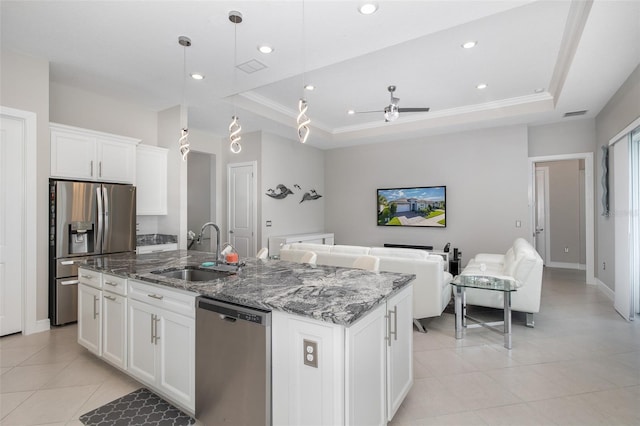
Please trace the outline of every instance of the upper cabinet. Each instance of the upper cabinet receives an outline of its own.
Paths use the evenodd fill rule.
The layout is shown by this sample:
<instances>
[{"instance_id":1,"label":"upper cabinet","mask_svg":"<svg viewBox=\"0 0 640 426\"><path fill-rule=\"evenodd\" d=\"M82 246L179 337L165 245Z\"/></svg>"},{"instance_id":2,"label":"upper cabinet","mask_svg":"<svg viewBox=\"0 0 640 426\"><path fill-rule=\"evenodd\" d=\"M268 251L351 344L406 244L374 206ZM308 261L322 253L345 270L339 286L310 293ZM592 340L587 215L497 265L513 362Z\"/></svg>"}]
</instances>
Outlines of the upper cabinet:
<instances>
[{"instance_id":1,"label":"upper cabinet","mask_svg":"<svg viewBox=\"0 0 640 426\"><path fill-rule=\"evenodd\" d=\"M137 148L136 163L137 161L136 171L137 177L136 181L137 191L137 215L167 215L167 181L168 149L159 147L145 145L139 144Z\"/></svg>"},{"instance_id":2,"label":"upper cabinet","mask_svg":"<svg viewBox=\"0 0 640 426\"><path fill-rule=\"evenodd\" d=\"M136 146L141 140L63 125L50 123L51 137L51 177L110 182L135 183L136 173Z\"/></svg>"}]
</instances>

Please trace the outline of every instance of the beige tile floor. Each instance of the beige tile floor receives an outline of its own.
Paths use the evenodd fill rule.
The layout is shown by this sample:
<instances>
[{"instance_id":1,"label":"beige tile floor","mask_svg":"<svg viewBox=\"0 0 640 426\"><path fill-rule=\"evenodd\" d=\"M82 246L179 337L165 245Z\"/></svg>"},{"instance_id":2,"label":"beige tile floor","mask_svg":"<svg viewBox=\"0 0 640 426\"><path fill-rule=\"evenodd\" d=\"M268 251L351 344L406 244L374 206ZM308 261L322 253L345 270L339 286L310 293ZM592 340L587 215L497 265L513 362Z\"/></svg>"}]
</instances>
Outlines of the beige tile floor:
<instances>
[{"instance_id":1,"label":"beige tile floor","mask_svg":"<svg viewBox=\"0 0 640 426\"><path fill-rule=\"evenodd\" d=\"M627 323L613 310L612 302L595 287L586 285L583 272L559 269L546 269L544 276L541 313L536 316L536 329L524 327L524 318L518 315L514 319L512 351L502 347L502 336L483 329L470 329L463 340L455 341L453 315L447 313L426 323L428 334L414 333L414 385L391 424L395 426L418 425L581 425L599 424L616 425L640 425L640 323ZM141 387L139 383L94 357L76 343L76 326L66 326L30 336L13 335L0 338L0 425L79 425L78 416Z\"/></svg>"}]
</instances>

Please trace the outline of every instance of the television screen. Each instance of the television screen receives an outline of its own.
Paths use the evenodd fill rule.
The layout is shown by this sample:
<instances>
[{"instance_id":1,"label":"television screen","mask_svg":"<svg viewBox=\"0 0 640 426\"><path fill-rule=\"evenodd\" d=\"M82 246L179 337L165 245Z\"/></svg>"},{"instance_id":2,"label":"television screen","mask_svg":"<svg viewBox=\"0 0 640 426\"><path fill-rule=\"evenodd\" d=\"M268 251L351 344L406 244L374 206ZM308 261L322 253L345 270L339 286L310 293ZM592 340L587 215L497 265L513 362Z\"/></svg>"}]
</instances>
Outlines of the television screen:
<instances>
[{"instance_id":1,"label":"television screen","mask_svg":"<svg viewBox=\"0 0 640 426\"><path fill-rule=\"evenodd\" d=\"M426 227L446 227L446 186L432 186L430 187L390 188L377 190L377 226L403 226Z\"/></svg>"}]
</instances>

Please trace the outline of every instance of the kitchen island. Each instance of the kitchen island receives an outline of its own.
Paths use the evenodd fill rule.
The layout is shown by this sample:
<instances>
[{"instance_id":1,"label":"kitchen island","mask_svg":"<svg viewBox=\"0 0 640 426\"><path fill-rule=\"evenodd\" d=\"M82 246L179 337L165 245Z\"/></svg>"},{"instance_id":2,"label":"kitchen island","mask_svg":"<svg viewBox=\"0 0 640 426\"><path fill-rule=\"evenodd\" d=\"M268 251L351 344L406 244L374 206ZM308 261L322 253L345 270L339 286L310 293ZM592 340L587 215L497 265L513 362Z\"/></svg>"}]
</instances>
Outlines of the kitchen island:
<instances>
[{"instance_id":1,"label":"kitchen island","mask_svg":"<svg viewBox=\"0 0 640 426\"><path fill-rule=\"evenodd\" d=\"M99 278L106 283L127 280L125 296L128 301L124 342L126 358L119 366L186 410L194 413L192 379L185 379L184 391L176 397L165 389L154 387L154 375L138 371L135 349L141 339L139 332L151 330L151 344L168 345L168 336L160 337L160 331L169 331L169 323L154 330L154 321L161 322L165 317L148 309L146 316L151 319L138 328L137 310L144 310L143 303L172 303L176 310L165 316L177 320L176 312L189 319L197 295L220 301L272 312L272 424L297 424L306 423L335 424L384 423L392 417L412 384L412 275L381 272L377 273L354 269L291 263L277 260L242 259L244 265L232 274L208 281L189 281L164 276L157 273L189 268L208 269L202 265L213 260L211 253L180 250L142 255L123 254L94 258L82 267L88 277L96 273L116 279ZM194 344L191 335L196 323L192 320L184 322L184 332L175 331L176 342L171 345L185 348ZM317 343L316 367L305 366L303 340ZM79 337L87 327L81 323L90 321L91 315L80 315ZM187 350L181 363L191 364L194 350ZM107 320L108 308L103 306L103 322ZM184 370L184 375L196 374L193 368ZM177 298L174 304L167 291L175 293ZM103 285L104 297L114 298L106 293L110 289ZM94 318L96 297L102 296L93 294ZM181 386L169 386L170 390Z\"/></svg>"}]
</instances>

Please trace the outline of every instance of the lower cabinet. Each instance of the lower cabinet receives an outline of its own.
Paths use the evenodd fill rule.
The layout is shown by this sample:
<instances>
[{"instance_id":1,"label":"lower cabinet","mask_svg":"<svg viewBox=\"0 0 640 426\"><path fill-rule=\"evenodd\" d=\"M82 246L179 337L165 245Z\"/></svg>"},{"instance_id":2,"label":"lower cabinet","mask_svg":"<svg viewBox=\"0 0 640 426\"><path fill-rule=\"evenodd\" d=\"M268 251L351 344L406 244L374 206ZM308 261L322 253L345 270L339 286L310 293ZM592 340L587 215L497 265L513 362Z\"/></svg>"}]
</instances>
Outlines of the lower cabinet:
<instances>
[{"instance_id":1,"label":"lower cabinet","mask_svg":"<svg viewBox=\"0 0 640 426\"><path fill-rule=\"evenodd\" d=\"M128 302L128 347L129 373L141 381L149 385L175 403L193 413L195 406L195 316L187 316L135 299L130 298ZM151 293L148 299L156 301L166 301L170 296L163 294Z\"/></svg>"},{"instance_id":2,"label":"lower cabinet","mask_svg":"<svg viewBox=\"0 0 640 426\"><path fill-rule=\"evenodd\" d=\"M127 298L121 295L111 293L104 291L102 297L102 357L123 370L127 369L126 354L127 310Z\"/></svg>"},{"instance_id":3,"label":"lower cabinet","mask_svg":"<svg viewBox=\"0 0 640 426\"><path fill-rule=\"evenodd\" d=\"M91 352L102 357L102 327L101 306L102 292L101 290L82 283L78 283L78 343L85 347Z\"/></svg>"},{"instance_id":4,"label":"lower cabinet","mask_svg":"<svg viewBox=\"0 0 640 426\"><path fill-rule=\"evenodd\" d=\"M349 327L314 320L277 311L272 312L273 423L285 425L309 424L384 425L391 420L413 384L413 362L412 341L413 331L412 308L412 286L408 286ZM304 361L309 354L308 345L305 341L315 343L317 348L312 350L316 357L317 367L307 365Z\"/></svg>"}]
</instances>

